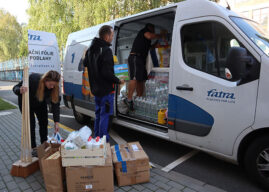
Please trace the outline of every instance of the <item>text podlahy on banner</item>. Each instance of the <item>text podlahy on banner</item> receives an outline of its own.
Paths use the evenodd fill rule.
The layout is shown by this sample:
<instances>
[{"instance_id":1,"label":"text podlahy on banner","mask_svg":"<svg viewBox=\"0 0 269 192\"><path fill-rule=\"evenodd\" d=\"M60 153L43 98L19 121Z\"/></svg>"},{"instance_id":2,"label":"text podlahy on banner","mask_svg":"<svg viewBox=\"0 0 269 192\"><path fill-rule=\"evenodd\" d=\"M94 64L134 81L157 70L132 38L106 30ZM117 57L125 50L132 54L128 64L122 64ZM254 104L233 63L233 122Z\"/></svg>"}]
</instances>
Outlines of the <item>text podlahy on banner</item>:
<instances>
[{"instance_id":1,"label":"text podlahy on banner","mask_svg":"<svg viewBox=\"0 0 269 192\"><path fill-rule=\"evenodd\" d=\"M28 30L28 51L29 69L29 73L41 73L41 74L45 73L50 70L54 70L59 72L60 74L60 61L59 50L57 41L56 37L54 33L45 32L41 31Z\"/></svg>"}]
</instances>

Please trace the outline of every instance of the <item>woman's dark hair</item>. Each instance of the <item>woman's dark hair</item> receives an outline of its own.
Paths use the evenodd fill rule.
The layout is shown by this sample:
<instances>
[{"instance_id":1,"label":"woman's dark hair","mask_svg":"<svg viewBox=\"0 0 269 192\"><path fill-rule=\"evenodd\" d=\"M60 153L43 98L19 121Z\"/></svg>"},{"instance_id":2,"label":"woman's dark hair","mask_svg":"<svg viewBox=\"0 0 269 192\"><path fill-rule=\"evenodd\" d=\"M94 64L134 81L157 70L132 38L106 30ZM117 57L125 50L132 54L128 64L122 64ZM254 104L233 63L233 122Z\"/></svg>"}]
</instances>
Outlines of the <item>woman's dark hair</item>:
<instances>
[{"instance_id":1,"label":"woman's dark hair","mask_svg":"<svg viewBox=\"0 0 269 192\"><path fill-rule=\"evenodd\" d=\"M113 27L112 29L112 27L108 25L105 25L101 27L99 31L99 37L102 39L106 38L105 37L105 35L110 35L112 32Z\"/></svg>"}]
</instances>

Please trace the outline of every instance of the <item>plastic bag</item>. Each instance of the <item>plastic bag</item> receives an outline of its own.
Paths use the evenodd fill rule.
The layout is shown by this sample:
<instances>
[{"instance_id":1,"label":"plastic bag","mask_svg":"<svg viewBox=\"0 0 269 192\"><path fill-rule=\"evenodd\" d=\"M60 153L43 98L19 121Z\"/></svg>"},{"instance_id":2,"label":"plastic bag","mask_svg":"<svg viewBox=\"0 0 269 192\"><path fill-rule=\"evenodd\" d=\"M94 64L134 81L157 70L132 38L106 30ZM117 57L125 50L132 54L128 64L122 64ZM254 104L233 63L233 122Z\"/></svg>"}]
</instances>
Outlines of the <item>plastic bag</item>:
<instances>
[{"instance_id":1,"label":"plastic bag","mask_svg":"<svg viewBox=\"0 0 269 192\"><path fill-rule=\"evenodd\" d=\"M87 126L85 126L81 128L80 129L78 132L78 134L85 143L87 142L92 133L91 129Z\"/></svg>"},{"instance_id":2,"label":"plastic bag","mask_svg":"<svg viewBox=\"0 0 269 192\"><path fill-rule=\"evenodd\" d=\"M65 143L64 148L67 150L75 150L79 148L73 143L69 141Z\"/></svg>"},{"instance_id":3,"label":"plastic bag","mask_svg":"<svg viewBox=\"0 0 269 192\"><path fill-rule=\"evenodd\" d=\"M47 137L47 141L48 143L52 143L61 144L63 140L59 132L58 132L56 133L55 133L51 136L48 135Z\"/></svg>"},{"instance_id":4,"label":"plastic bag","mask_svg":"<svg viewBox=\"0 0 269 192\"><path fill-rule=\"evenodd\" d=\"M88 140L92 133L91 129L87 126L82 127L79 131L75 131L71 132L66 140L67 140L68 143L69 141L73 143L78 147L81 148L85 146L86 146Z\"/></svg>"},{"instance_id":5,"label":"plastic bag","mask_svg":"<svg viewBox=\"0 0 269 192\"><path fill-rule=\"evenodd\" d=\"M62 138L59 132L55 132L57 133L54 133L54 139L58 142L56 143L61 144L63 139Z\"/></svg>"},{"instance_id":6,"label":"plastic bag","mask_svg":"<svg viewBox=\"0 0 269 192\"><path fill-rule=\"evenodd\" d=\"M78 131L73 131L67 136L69 137L65 140L68 141L73 141L76 136L78 135Z\"/></svg>"}]
</instances>

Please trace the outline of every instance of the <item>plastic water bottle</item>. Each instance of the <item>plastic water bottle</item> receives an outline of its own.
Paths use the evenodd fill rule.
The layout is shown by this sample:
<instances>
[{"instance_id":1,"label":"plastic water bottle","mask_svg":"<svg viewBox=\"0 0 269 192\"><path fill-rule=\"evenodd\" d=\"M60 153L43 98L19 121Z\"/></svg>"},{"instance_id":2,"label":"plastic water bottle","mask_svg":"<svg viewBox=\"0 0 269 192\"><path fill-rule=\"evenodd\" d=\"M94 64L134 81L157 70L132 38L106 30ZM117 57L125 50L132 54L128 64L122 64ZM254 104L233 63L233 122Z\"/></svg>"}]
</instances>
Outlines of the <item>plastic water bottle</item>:
<instances>
[{"instance_id":1,"label":"plastic water bottle","mask_svg":"<svg viewBox=\"0 0 269 192\"><path fill-rule=\"evenodd\" d=\"M160 93L160 89L157 87L156 86L155 91L156 97L154 97L158 99L157 100L159 99L160 95L159 95Z\"/></svg>"},{"instance_id":2,"label":"plastic water bottle","mask_svg":"<svg viewBox=\"0 0 269 192\"><path fill-rule=\"evenodd\" d=\"M148 79L145 83L145 91L146 97L149 97L149 81Z\"/></svg>"},{"instance_id":3,"label":"plastic water bottle","mask_svg":"<svg viewBox=\"0 0 269 192\"><path fill-rule=\"evenodd\" d=\"M149 120L151 119L150 112L151 112L150 109L150 98L147 98L145 104L145 117L148 121Z\"/></svg>"},{"instance_id":4,"label":"plastic water bottle","mask_svg":"<svg viewBox=\"0 0 269 192\"><path fill-rule=\"evenodd\" d=\"M158 108L157 103L157 98L155 98L152 103L152 118L153 122L156 122L157 120L157 112Z\"/></svg>"},{"instance_id":5,"label":"plastic water bottle","mask_svg":"<svg viewBox=\"0 0 269 192\"><path fill-rule=\"evenodd\" d=\"M137 106L136 113L136 114L139 118L141 115L141 97L138 97L136 100L136 108Z\"/></svg>"},{"instance_id":6,"label":"plastic water bottle","mask_svg":"<svg viewBox=\"0 0 269 192\"><path fill-rule=\"evenodd\" d=\"M169 91L168 93L169 89L168 91L168 87L169 86L165 85L165 100L166 110L168 107L168 101Z\"/></svg>"},{"instance_id":7,"label":"plastic water bottle","mask_svg":"<svg viewBox=\"0 0 269 192\"><path fill-rule=\"evenodd\" d=\"M140 117L143 117L144 113L144 101L143 97L140 97Z\"/></svg>"},{"instance_id":8,"label":"plastic water bottle","mask_svg":"<svg viewBox=\"0 0 269 192\"><path fill-rule=\"evenodd\" d=\"M150 99L149 102L149 118L150 116L149 120L154 122L154 106L153 99Z\"/></svg>"},{"instance_id":9,"label":"plastic water bottle","mask_svg":"<svg viewBox=\"0 0 269 192\"><path fill-rule=\"evenodd\" d=\"M92 148L92 149L96 149L100 148L101 142L99 135L98 137L95 137L97 138L93 141Z\"/></svg>"},{"instance_id":10,"label":"plastic water bottle","mask_svg":"<svg viewBox=\"0 0 269 192\"><path fill-rule=\"evenodd\" d=\"M93 145L93 141L92 136L90 136L86 144L86 149L91 149L92 151Z\"/></svg>"}]
</instances>

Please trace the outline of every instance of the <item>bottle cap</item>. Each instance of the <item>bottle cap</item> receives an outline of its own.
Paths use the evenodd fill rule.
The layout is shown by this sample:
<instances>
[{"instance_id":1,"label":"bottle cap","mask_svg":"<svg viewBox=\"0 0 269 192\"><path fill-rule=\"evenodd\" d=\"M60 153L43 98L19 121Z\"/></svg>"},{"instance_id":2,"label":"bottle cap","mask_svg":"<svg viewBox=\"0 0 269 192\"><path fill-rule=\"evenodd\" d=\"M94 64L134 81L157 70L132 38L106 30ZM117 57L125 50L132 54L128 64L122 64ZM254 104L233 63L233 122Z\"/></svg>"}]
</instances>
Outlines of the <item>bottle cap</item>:
<instances>
[{"instance_id":1,"label":"bottle cap","mask_svg":"<svg viewBox=\"0 0 269 192\"><path fill-rule=\"evenodd\" d=\"M96 138L96 142L99 142L100 138L99 136L97 137Z\"/></svg>"}]
</instances>

